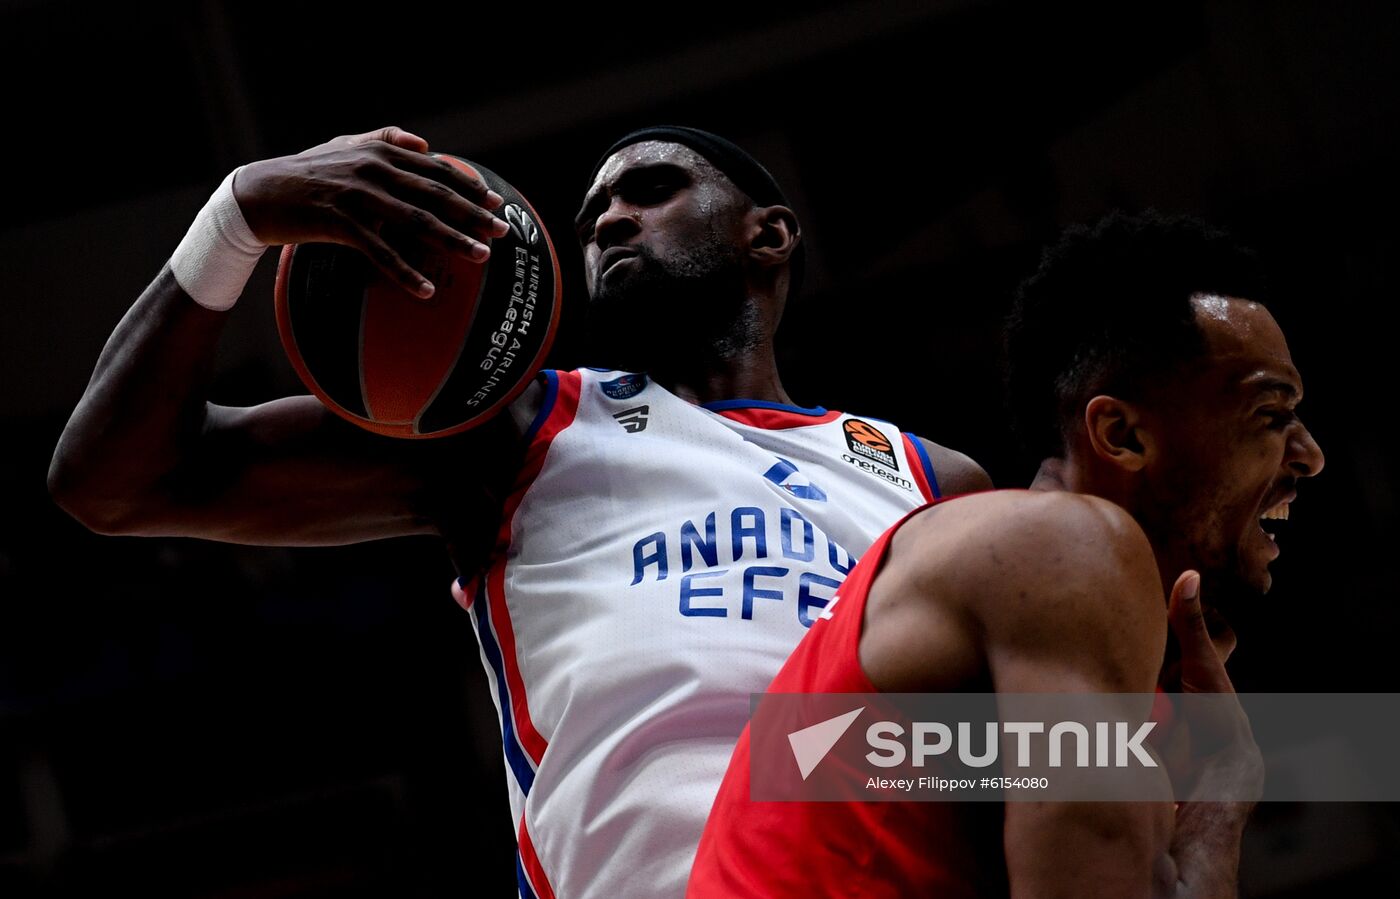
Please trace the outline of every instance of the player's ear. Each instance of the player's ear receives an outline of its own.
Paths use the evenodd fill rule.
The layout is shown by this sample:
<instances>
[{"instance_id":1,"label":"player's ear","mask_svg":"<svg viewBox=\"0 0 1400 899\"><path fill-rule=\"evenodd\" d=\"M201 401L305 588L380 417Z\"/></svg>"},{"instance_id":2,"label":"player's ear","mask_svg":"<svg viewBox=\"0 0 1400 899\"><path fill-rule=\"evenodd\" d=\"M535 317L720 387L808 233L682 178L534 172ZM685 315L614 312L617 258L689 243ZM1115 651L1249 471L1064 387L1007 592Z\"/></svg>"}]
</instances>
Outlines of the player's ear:
<instances>
[{"instance_id":1,"label":"player's ear","mask_svg":"<svg viewBox=\"0 0 1400 899\"><path fill-rule=\"evenodd\" d=\"M802 238L795 213L786 206L776 205L765 207L756 207L748 213L749 256L761 266L781 265L790 258Z\"/></svg>"},{"instance_id":2,"label":"player's ear","mask_svg":"<svg viewBox=\"0 0 1400 899\"><path fill-rule=\"evenodd\" d=\"M1135 405L1111 396L1099 395L1091 399L1085 407L1084 422L1087 437L1093 452L1101 458L1128 471L1137 471L1144 467L1153 444L1151 436L1145 427L1139 411Z\"/></svg>"}]
</instances>

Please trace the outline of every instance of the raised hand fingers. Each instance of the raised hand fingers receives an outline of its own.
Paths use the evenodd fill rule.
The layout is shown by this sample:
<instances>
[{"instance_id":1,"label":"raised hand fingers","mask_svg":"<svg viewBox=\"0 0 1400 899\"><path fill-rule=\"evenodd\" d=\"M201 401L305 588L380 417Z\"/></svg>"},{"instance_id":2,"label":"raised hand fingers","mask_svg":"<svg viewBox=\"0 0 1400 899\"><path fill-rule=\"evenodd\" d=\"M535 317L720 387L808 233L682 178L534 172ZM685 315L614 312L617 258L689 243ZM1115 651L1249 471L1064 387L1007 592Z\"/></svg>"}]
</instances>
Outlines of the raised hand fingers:
<instances>
[{"instance_id":1,"label":"raised hand fingers","mask_svg":"<svg viewBox=\"0 0 1400 899\"><path fill-rule=\"evenodd\" d=\"M486 210L494 210L503 205L504 199L497 193L478 175L444 157L435 154L417 153L395 147L388 150L388 158L396 167L448 187L462 198Z\"/></svg>"},{"instance_id":2,"label":"raised hand fingers","mask_svg":"<svg viewBox=\"0 0 1400 899\"><path fill-rule=\"evenodd\" d=\"M436 244L448 253L464 253L474 260L483 261L489 257L489 245L481 240L474 239L447 225L436 216L422 208L399 200L389 194L368 194L365 200L370 216L384 224L384 229L378 232L384 237L386 232L396 239L401 236L415 237Z\"/></svg>"},{"instance_id":3,"label":"raised hand fingers","mask_svg":"<svg viewBox=\"0 0 1400 899\"><path fill-rule=\"evenodd\" d=\"M429 212L449 227L477 238L478 244L509 232L509 225L489 212L505 202L479 175L447 158L426 153L416 148L427 145L422 139L396 128L385 129L338 139L342 146L356 148L357 157L352 169L362 184L374 184L403 202Z\"/></svg>"},{"instance_id":4,"label":"raised hand fingers","mask_svg":"<svg viewBox=\"0 0 1400 899\"><path fill-rule=\"evenodd\" d=\"M428 142L423 138L396 126L390 126L365 133L344 137L345 144L352 146L376 140L421 153L428 153Z\"/></svg>"},{"instance_id":5,"label":"raised hand fingers","mask_svg":"<svg viewBox=\"0 0 1400 899\"><path fill-rule=\"evenodd\" d=\"M509 225L479 205L464 198L444 183L396 169L389 177L390 181L386 186L396 197L409 204L432 213L446 224L462 233L484 241L509 233Z\"/></svg>"},{"instance_id":6,"label":"raised hand fingers","mask_svg":"<svg viewBox=\"0 0 1400 899\"><path fill-rule=\"evenodd\" d=\"M406 259L419 259L424 244L483 263L490 255L489 240L509 232L509 224L458 192L458 187L479 201L497 206L503 201L481 179L442 160L380 142L371 155L361 160L355 168L360 187L343 195L339 204L344 217L354 222L348 242L364 251L379 269L410 292L426 298L434 288Z\"/></svg>"},{"instance_id":7,"label":"raised hand fingers","mask_svg":"<svg viewBox=\"0 0 1400 899\"><path fill-rule=\"evenodd\" d=\"M489 210L500 208L504 200L481 180L445 161L417 154L403 154L392 159L392 168L387 186L402 200L430 211L445 222L461 231L483 239L502 236L509 232L509 226Z\"/></svg>"},{"instance_id":8,"label":"raised hand fingers","mask_svg":"<svg viewBox=\"0 0 1400 899\"><path fill-rule=\"evenodd\" d=\"M1200 577L1197 572L1189 570L1180 574L1173 586L1168 605L1169 622L1184 651L1190 648L1194 649L1209 641L1199 597Z\"/></svg>"},{"instance_id":9,"label":"raised hand fingers","mask_svg":"<svg viewBox=\"0 0 1400 899\"><path fill-rule=\"evenodd\" d=\"M1179 576L1173 587L1168 606L1169 623L1180 647L1181 655L1181 681L1183 692L1233 692L1233 687L1224 669L1222 657L1211 637L1200 598L1200 577L1197 572L1188 570Z\"/></svg>"},{"instance_id":10,"label":"raised hand fingers","mask_svg":"<svg viewBox=\"0 0 1400 899\"><path fill-rule=\"evenodd\" d=\"M337 242L362 250L382 272L410 292L426 298L433 290L416 268L425 253L447 253L481 263L489 257L491 240L509 233L510 225L490 212L505 202L476 173L452 160L428 155L426 140L400 129L389 128L340 138L297 154L247 165L235 185L237 201L254 233L265 243Z\"/></svg>"},{"instance_id":11,"label":"raised hand fingers","mask_svg":"<svg viewBox=\"0 0 1400 899\"><path fill-rule=\"evenodd\" d=\"M377 233L349 215L342 215L342 232L339 236L341 242L362 251L379 270L410 293L423 298L431 297L435 289L431 282L413 267Z\"/></svg>"},{"instance_id":12,"label":"raised hand fingers","mask_svg":"<svg viewBox=\"0 0 1400 899\"><path fill-rule=\"evenodd\" d=\"M1222 663L1227 662L1237 645L1237 637L1229 623L1220 612L1211 607L1206 607L1203 611L1203 615L1210 638Z\"/></svg>"}]
</instances>

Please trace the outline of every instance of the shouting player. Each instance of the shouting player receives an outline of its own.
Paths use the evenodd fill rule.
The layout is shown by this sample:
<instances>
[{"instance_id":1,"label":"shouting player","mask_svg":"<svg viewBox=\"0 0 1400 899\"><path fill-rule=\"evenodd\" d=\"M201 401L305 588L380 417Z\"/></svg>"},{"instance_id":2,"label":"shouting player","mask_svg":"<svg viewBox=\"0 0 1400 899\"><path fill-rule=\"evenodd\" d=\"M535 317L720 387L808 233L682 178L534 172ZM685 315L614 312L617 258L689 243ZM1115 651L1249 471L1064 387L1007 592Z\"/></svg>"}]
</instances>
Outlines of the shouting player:
<instances>
[{"instance_id":1,"label":"shouting player","mask_svg":"<svg viewBox=\"0 0 1400 899\"><path fill-rule=\"evenodd\" d=\"M938 502L905 517L878 539L768 689L773 693L1071 693L1234 692L1222 664L1234 643L1224 616L1232 604L1270 589L1269 564L1280 552L1269 519L1285 518L1299 481L1321 471L1324 456L1295 411L1304 391L1282 332L1263 305L1250 256L1194 219L1111 215L1092 229L1071 229L1022 288L1007 329L1008 391L1025 442L1043 463L1029 490L988 491ZM750 799L750 731L744 730L699 848L688 894L691 898L856 895L867 897L1235 897L1240 842L1249 802L1005 802L757 802ZM1202 782L1229 785L1224 795L1253 794L1263 770L1245 727L1203 767Z\"/></svg>"}]
</instances>

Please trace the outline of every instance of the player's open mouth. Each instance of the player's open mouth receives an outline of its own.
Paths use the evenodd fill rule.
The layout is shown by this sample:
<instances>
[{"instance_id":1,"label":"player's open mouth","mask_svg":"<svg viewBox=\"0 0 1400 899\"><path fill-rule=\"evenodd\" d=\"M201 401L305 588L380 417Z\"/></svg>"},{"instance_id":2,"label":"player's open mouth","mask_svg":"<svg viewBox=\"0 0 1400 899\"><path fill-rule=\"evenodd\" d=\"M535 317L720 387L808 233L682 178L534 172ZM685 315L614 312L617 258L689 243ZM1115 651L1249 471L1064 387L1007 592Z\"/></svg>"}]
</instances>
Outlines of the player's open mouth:
<instances>
[{"instance_id":1,"label":"player's open mouth","mask_svg":"<svg viewBox=\"0 0 1400 899\"><path fill-rule=\"evenodd\" d=\"M1278 548L1274 530L1265 529L1265 522L1287 521L1289 517L1289 508L1294 495L1290 493L1281 500L1265 509L1260 515L1260 530L1267 539L1273 550L1273 554L1277 556Z\"/></svg>"}]
</instances>

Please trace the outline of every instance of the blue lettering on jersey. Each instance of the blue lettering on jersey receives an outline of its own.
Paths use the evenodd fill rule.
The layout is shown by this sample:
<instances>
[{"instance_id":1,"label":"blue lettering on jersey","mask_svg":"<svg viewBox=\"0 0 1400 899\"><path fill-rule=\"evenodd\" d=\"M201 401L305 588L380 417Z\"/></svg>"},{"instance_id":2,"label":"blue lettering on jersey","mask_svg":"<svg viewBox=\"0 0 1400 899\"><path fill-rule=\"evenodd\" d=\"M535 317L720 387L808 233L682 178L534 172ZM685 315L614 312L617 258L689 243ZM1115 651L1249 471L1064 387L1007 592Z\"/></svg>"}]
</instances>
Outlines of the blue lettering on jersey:
<instances>
[{"instance_id":1,"label":"blue lettering on jersey","mask_svg":"<svg viewBox=\"0 0 1400 899\"><path fill-rule=\"evenodd\" d=\"M713 510L699 520L689 519L672 529L650 533L636 540L632 549L633 575L629 585L667 581L672 563L680 562L677 609L684 617L757 619L773 614L765 611L772 603L774 610L791 598L796 602L790 608L804 628L810 626L826 608L842 579L855 564L851 554L821 531L797 509L783 507L775 518L756 506L733 507L727 515ZM796 565L750 564L736 571L733 566L748 559L767 560L769 546L781 547L781 556ZM819 537L827 544L823 553L816 544ZM776 526L776 534L769 534L770 526ZM669 555L677 547L678 559ZM727 523L729 534L720 532Z\"/></svg>"},{"instance_id":2,"label":"blue lettering on jersey","mask_svg":"<svg viewBox=\"0 0 1400 899\"><path fill-rule=\"evenodd\" d=\"M720 576L727 573L729 569L718 569L687 574L681 579L679 605L681 614L690 617L726 617L727 613L725 609L716 607L693 607L691 602L694 597L717 596L723 595L723 589L716 587L695 587L692 580L699 578Z\"/></svg>"},{"instance_id":3,"label":"blue lettering on jersey","mask_svg":"<svg viewBox=\"0 0 1400 899\"><path fill-rule=\"evenodd\" d=\"M743 579L742 618L747 619L753 619L753 599L767 599L781 601L785 598L781 590L759 588L755 586L755 578L762 576L769 577L781 577L789 572L789 568L773 566L754 566L745 570Z\"/></svg>"},{"instance_id":4,"label":"blue lettering on jersey","mask_svg":"<svg viewBox=\"0 0 1400 899\"><path fill-rule=\"evenodd\" d=\"M713 567L718 564L718 546L715 535L716 521L716 513L711 511L705 520L705 538L701 539L692 521L686 521L680 528L682 570L688 572L693 566L692 549L697 550L708 566Z\"/></svg>"},{"instance_id":5,"label":"blue lettering on jersey","mask_svg":"<svg viewBox=\"0 0 1400 899\"><path fill-rule=\"evenodd\" d=\"M849 553L833 541L828 543L828 560L832 567L837 570L843 575L848 574L854 564L854 560ZM843 563L838 557L838 555L844 555L845 559Z\"/></svg>"},{"instance_id":6,"label":"blue lettering on jersey","mask_svg":"<svg viewBox=\"0 0 1400 899\"><path fill-rule=\"evenodd\" d=\"M762 509L755 507L738 507L731 512L732 551L734 560L737 561L743 557L743 542L745 538L750 538L754 541L756 558L767 558L765 517ZM746 518L751 523L745 524Z\"/></svg>"},{"instance_id":7,"label":"blue lettering on jersey","mask_svg":"<svg viewBox=\"0 0 1400 899\"><path fill-rule=\"evenodd\" d=\"M781 512L781 525L780 529L783 554L785 558L801 561L812 561L815 555L814 546L814 527L796 509L784 508ZM793 521L801 522L803 537L803 547L800 552L795 550L793 544Z\"/></svg>"},{"instance_id":8,"label":"blue lettering on jersey","mask_svg":"<svg viewBox=\"0 0 1400 899\"><path fill-rule=\"evenodd\" d=\"M813 585L828 588L834 592L840 585L841 581L810 572L804 572L799 579L798 606L798 617L804 627L810 627L816 619L809 614L812 609L820 610L825 608L833 597L817 597L812 592Z\"/></svg>"},{"instance_id":9,"label":"blue lettering on jersey","mask_svg":"<svg viewBox=\"0 0 1400 899\"><path fill-rule=\"evenodd\" d=\"M630 584L635 585L641 582L646 567L651 564L656 564L658 569L657 580L664 580L667 575L666 541L664 532L656 532L645 537L635 543L633 550L634 570L634 578ZM649 545L653 548L649 553L645 548Z\"/></svg>"}]
</instances>

